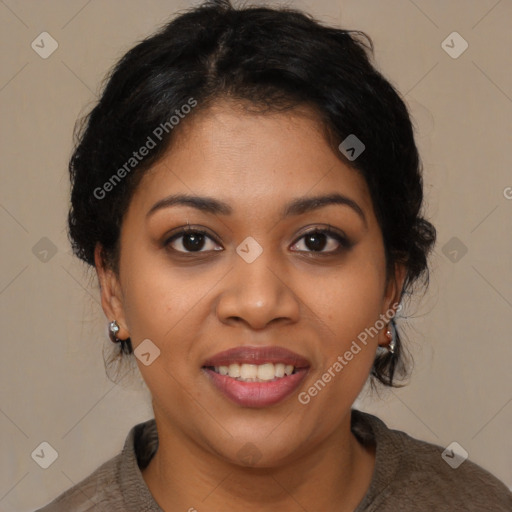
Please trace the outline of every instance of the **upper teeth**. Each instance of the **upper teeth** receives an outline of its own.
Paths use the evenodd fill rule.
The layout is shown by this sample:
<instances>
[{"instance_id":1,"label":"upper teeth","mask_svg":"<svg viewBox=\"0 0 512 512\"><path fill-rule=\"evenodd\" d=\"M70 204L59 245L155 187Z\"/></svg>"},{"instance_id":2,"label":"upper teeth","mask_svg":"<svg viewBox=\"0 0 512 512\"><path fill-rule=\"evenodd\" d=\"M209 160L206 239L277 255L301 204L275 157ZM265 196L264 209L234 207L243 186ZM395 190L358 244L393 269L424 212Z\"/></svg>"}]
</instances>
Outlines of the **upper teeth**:
<instances>
[{"instance_id":1,"label":"upper teeth","mask_svg":"<svg viewBox=\"0 0 512 512\"><path fill-rule=\"evenodd\" d=\"M264 381L272 380L275 378L281 378L287 375L291 375L294 370L294 366L281 363L274 364L272 363L266 363L261 365L245 364L239 364L235 363L228 366L218 366L214 367L215 372L240 380L251 382L259 380Z\"/></svg>"}]
</instances>

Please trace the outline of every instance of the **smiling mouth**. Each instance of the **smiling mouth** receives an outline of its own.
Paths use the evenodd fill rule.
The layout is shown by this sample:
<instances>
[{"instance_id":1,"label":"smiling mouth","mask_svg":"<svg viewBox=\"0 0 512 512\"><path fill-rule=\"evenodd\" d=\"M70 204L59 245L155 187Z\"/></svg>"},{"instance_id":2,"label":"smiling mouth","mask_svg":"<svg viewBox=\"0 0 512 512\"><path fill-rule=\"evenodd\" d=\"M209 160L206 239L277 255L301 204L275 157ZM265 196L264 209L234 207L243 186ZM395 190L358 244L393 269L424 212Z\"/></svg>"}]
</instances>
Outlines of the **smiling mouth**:
<instances>
[{"instance_id":1,"label":"smiling mouth","mask_svg":"<svg viewBox=\"0 0 512 512\"><path fill-rule=\"evenodd\" d=\"M202 369L213 387L232 402L242 407L260 408L272 406L282 402L290 396L301 384L309 372L310 363L306 358L283 347L268 345L266 346L239 346L216 354L202 363Z\"/></svg>"},{"instance_id":2,"label":"smiling mouth","mask_svg":"<svg viewBox=\"0 0 512 512\"><path fill-rule=\"evenodd\" d=\"M272 363L268 362L260 365L243 363L241 364L235 363L224 366L205 366L204 368L223 376L227 376L235 380L242 382L270 382L282 379L288 376L295 374L299 369L292 365L283 363Z\"/></svg>"}]
</instances>

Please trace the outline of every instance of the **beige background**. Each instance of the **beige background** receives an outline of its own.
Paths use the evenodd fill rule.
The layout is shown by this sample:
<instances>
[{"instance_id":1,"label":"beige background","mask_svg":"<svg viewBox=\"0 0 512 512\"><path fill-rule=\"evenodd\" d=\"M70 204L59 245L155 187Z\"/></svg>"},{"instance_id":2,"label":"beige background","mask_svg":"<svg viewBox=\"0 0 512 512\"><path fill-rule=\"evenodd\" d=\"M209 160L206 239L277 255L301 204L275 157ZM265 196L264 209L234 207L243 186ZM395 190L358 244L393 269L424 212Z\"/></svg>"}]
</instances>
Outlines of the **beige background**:
<instances>
[{"instance_id":1,"label":"beige background","mask_svg":"<svg viewBox=\"0 0 512 512\"><path fill-rule=\"evenodd\" d=\"M190 2L169 1L5 0L0 3L2 58L0 77L2 184L0 192L1 265L0 298L2 329L0 368L0 430L1 436L0 511L28 511L43 505L87 475L119 451L131 426L152 417L149 393L134 379L116 386L105 375L101 350L109 345L95 277L71 256L65 230L68 199L67 160L71 152L73 121L91 107L103 75L128 48ZM512 107L512 4L509 0L451 1L433 0L327 0L289 3L306 9L327 22L365 31L374 39L376 64L404 95L413 115L425 170L425 188L429 216L438 229L439 239L432 260L431 286L427 295L399 321L417 363L409 387L385 393L381 400L362 397L356 405L381 417L389 426L444 447L456 440L474 460L512 487L511 425L512 421L511 359L512 267L512 153L511 149ZM30 454L45 440L58 451L58 459L45 471L35 463ZM42 31L48 31L60 46L48 59L42 59L30 46ZM455 30L469 43L469 48L455 60L440 45ZM457 263L449 259L454 236L468 251ZM50 243L58 250L53 256Z\"/></svg>"}]
</instances>

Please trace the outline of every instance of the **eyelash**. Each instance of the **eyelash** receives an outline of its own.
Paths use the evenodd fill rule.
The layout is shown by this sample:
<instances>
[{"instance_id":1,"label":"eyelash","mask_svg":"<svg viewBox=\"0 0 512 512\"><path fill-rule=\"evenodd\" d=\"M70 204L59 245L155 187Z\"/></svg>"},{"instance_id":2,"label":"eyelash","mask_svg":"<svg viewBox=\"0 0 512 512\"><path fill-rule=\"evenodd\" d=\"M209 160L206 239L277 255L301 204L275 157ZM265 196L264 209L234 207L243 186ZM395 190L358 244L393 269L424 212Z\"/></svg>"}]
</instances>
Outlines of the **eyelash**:
<instances>
[{"instance_id":1,"label":"eyelash","mask_svg":"<svg viewBox=\"0 0 512 512\"><path fill-rule=\"evenodd\" d=\"M340 247L333 251L296 251L301 253L312 254L320 256L330 256L338 254L343 251L349 249L354 245L348 239L336 231L334 231L330 226L326 228L314 228L302 234L292 245L296 245L301 240L307 236L313 234L324 234L334 239L339 243ZM203 235L219 245L219 242L205 231L194 227L186 227L165 240L163 244L165 247L180 255L189 255L213 252L200 250L198 251L179 251L170 247L171 243L183 236L191 233Z\"/></svg>"}]
</instances>

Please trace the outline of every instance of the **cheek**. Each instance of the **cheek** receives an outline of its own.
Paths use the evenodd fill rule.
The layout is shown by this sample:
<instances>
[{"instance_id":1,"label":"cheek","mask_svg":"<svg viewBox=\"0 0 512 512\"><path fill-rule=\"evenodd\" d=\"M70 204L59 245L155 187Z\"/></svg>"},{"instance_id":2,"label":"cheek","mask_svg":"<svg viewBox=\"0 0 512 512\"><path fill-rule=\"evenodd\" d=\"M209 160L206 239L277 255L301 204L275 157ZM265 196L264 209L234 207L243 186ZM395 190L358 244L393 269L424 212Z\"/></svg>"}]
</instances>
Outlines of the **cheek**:
<instances>
[{"instance_id":1,"label":"cheek","mask_svg":"<svg viewBox=\"0 0 512 512\"><path fill-rule=\"evenodd\" d=\"M299 401L310 413L311 421L315 418L322 417L322 426L318 428L317 435L327 434L333 426L340 422L359 394L370 373L375 357L378 336L371 337L371 328L379 318L380 313L381 299L377 285L378 272L366 272L366 278L362 280L353 276L346 276L330 282L331 300L324 296L322 303L318 305L317 311L325 312L317 323L325 333L318 348L318 359L322 363L313 372L298 397ZM328 329L323 326L328 324Z\"/></svg>"},{"instance_id":2,"label":"cheek","mask_svg":"<svg viewBox=\"0 0 512 512\"><path fill-rule=\"evenodd\" d=\"M191 361L195 364L193 352L194 346L193 341L202 319L198 318L201 300L216 281L208 278L191 279L183 269L172 268L159 253L139 246L127 244L124 254L124 310L134 350L143 340L148 339L157 346L161 353L152 363L147 366L137 359L139 370L152 394L154 400L159 401L160 397L172 397L173 406L182 411L189 407L190 395L183 390L192 388L192 378L197 372L190 372Z\"/></svg>"},{"instance_id":3,"label":"cheek","mask_svg":"<svg viewBox=\"0 0 512 512\"><path fill-rule=\"evenodd\" d=\"M355 256L344 265L340 266L339 271L332 273L320 282L316 281L308 290L309 304L319 318L323 320L328 327L329 337L333 346L342 349L344 345L354 339L367 328L375 324L381 312L384 286L384 271L379 262L368 259L359 258Z\"/></svg>"},{"instance_id":4,"label":"cheek","mask_svg":"<svg viewBox=\"0 0 512 512\"><path fill-rule=\"evenodd\" d=\"M340 266L339 270L309 289L309 304L317 316L317 327L322 330L321 342L318 348L318 359L322 363L315 369L303 390L305 394L301 403L309 402L306 406L324 416L326 425L340 421L340 417L355 400L367 379L374 361L378 337L372 329L381 314L382 298L384 283L384 267L377 261L370 258L354 257Z\"/></svg>"},{"instance_id":5,"label":"cheek","mask_svg":"<svg viewBox=\"0 0 512 512\"><path fill-rule=\"evenodd\" d=\"M126 318L134 346L144 338L150 338L158 345L163 347L167 339L172 338L173 333L179 331L181 321L190 313L214 284L213 280L206 278L191 279L186 269L171 266L160 251L151 250L135 244L127 243L124 252L123 270L124 296L124 307Z\"/></svg>"}]
</instances>

